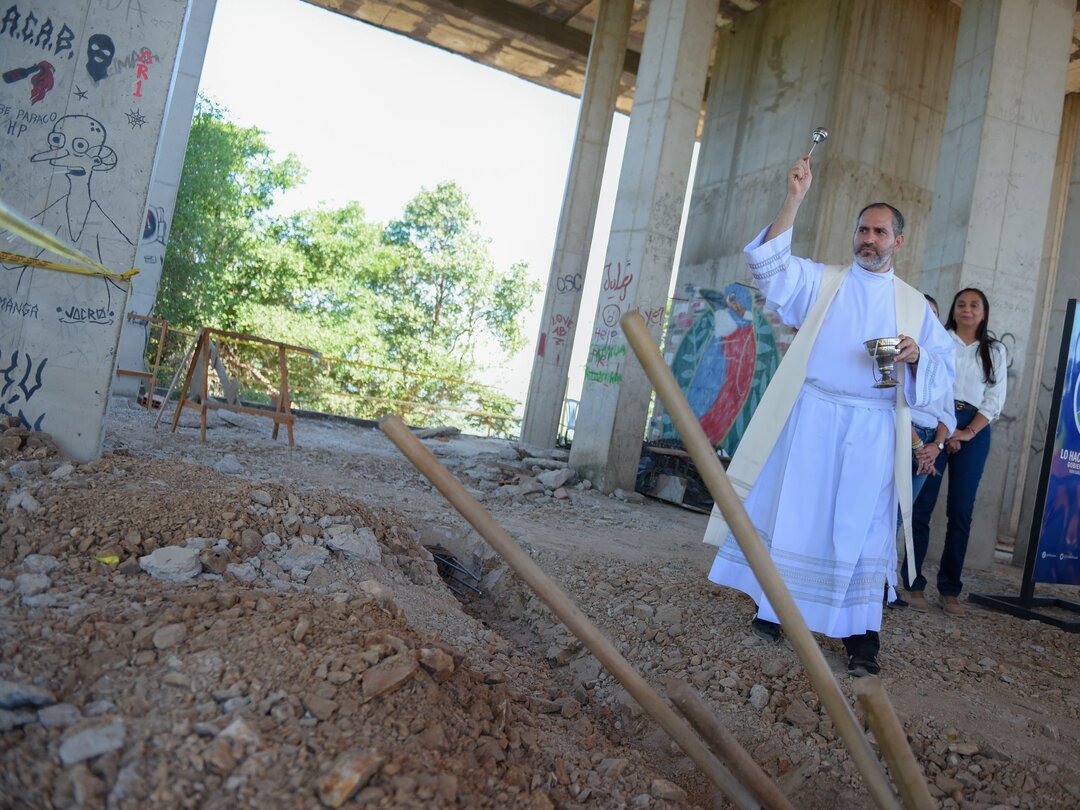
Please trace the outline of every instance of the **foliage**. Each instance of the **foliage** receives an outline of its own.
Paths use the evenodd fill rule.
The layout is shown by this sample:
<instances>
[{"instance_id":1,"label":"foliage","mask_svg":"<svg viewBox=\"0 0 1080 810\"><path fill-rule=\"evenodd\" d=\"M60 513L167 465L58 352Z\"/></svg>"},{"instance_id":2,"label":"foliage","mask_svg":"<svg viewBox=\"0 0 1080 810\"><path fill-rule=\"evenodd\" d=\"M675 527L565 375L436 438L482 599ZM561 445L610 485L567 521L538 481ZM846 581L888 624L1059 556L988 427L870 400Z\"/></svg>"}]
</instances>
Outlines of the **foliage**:
<instances>
[{"instance_id":1,"label":"foliage","mask_svg":"<svg viewBox=\"0 0 1080 810\"><path fill-rule=\"evenodd\" d=\"M495 266L465 192L452 181L421 192L407 204L401 217L385 226L368 221L359 202L336 208L325 205L286 216L269 215L276 195L302 182L303 169L293 156L275 162L260 130L240 128L226 120L222 109L202 99L195 115L156 311L175 324L194 328L205 326L250 333L319 351L323 361L290 361L290 383L297 405L370 418L395 411L417 422L440 421L507 434L516 404L510 398L472 382L485 356L514 353L525 342L519 318L539 289L522 262L501 273ZM247 387L276 379L276 354L252 350L242 358L234 354L251 378Z\"/></svg>"},{"instance_id":2,"label":"foliage","mask_svg":"<svg viewBox=\"0 0 1080 810\"><path fill-rule=\"evenodd\" d=\"M263 230L276 194L301 184L305 172L294 155L275 162L262 132L255 127L243 128L226 120L223 108L200 96L193 119L159 289L156 313L179 325L193 328L205 325L228 329L236 328L236 304L244 298L257 264L257 252L264 237Z\"/></svg>"}]
</instances>

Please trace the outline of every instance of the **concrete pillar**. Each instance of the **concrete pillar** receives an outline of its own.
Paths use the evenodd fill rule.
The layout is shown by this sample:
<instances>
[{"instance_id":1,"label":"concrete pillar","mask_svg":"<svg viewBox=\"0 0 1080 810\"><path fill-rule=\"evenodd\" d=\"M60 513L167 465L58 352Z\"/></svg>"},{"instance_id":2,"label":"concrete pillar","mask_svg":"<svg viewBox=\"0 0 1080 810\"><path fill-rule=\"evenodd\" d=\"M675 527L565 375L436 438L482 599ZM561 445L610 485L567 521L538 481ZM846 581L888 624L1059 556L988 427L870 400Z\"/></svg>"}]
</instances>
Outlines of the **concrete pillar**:
<instances>
[{"instance_id":1,"label":"concrete pillar","mask_svg":"<svg viewBox=\"0 0 1080 810\"><path fill-rule=\"evenodd\" d=\"M1021 440L1017 474L1018 485L1014 488L1007 534L1015 538L1013 563L1022 567L1025 563L1031 526L1035 508L1035 498L1046 445L1046 433L1052 403L1051 399L1057 373L1057 362L1068 298L1080 298L1080 274L1068 270L1080 266L1080 136L1080 93L1066 96L1062 118L1050 211L1037 308L1038 326L1030 338L1034 350L1030 374L1037 384L1025 386L1016 396L1022 399L1025 429Z\"/></svg>"},{"instance_id":2,"label":"concrete pillar","mask_svg":"<svg viewBox=\"0 0 1080 810\"><path fill-rule=\"evenodd\" d=\"M189 0L179 53L151 179L145 222L135 263L140 272L134 279L126 311L146 315L152 314L157 295L163 261L189 134L193 111L217 0ZM146 371L145 352L149 330L145 324L131 322L125 318L122 325L116 367L137 371ZM136 396L140 383L139 377L115 376L112 393L128 396Z\"/></svg>"},{"instance_id":3,"label":"concrete pillar","mask_svg":"<svg viewBox=\"0 0 1080 810\"><path fill-rule=\"evenodd\" d=\"M143 228L149 181L175 63L185 3L168 0L142 0L138 3L103 3L96 0L37 0L0 6L0 50L5 56L4 70L23 69L24 74L0 84L0 185L5 201L49 232L118 273L133 267ZM18 416L25 426L51 433L62 451L82 461L100 455L109 392L129 286L98 277L70 274L9 261L0 270L0 412ZM5 249L36 257L44 250L31 242L5 240Z\"/></svg>"},{"instance_id":4,"label":"concrete pillar","mask_svg":"<svg viewBox=\"0 0 1080 810\"><path fill-rule=\"evenodd\" d=\"M580 306L615 106L619 94L627 41L632 18L633 0L604 0L600 6L591 43L576 134L546 293L537 346L525 408L521 434L522 442L540 447L553 447L556 441Z\"/></svg>"},{"instance_id":5,"label":"concrete pillar","mask_svg":"<svg viewBox=\"0 0 1080 810\"><path fill-rule=\"evenodd\" d=\"M570 462L571 466L603 491L633 487L652 389L618 325L622 314L636 310L644 315L654 336L658 337L667 297L718 8L718 0L653 0L650 9L613 219Z\"/></svg>"},{"instance_id":6,"label":"concrete pillar","mask_svg":"<svg viewBox=\"0 0 1080 810\"><path fill-rule=\"evenodd\" d=\"M1004 413L994 426L991 455L982 478L966 561L970 567L987 567L993 560L1000 529L1008 528L1016 479L1028 401L1023 392L1033 379L1029 361L1035 349L1031 336L1038 327L1042 301L1038 294L1061 117L1075 8L1074 0L966 0L963 6L925 258L923 285L947 308L957 290L971 285L984 291L990 300L990 327L1009 349L1009 394ZM945 508L941 497L929 557L932 561L940 550Z\"/></svg>"},{"instance_id":7,"label":"concrete pillar","mask_svg":"<svg viewBox=\"0 0 1080 810\"><path fill-rule=\"evenodd\" d=\"M772 220L784 199L786 170L810 147L810 132L817 126L827 126L831 136L813 152L814 186L795 223L794 253L840 264L851 260L851 237L855 216L865 203L885 199L905 212L907 242L898 260L898 275L918 283L946 109L953 52L960 12L955 4L936 0L907 0L903 3L861 2L854 0L771 0L722 36L711 75L704 127L675 295L684 295L687 285L720 290L732 282L750 282L741 248Z\"/></svg>"}]
</instances>

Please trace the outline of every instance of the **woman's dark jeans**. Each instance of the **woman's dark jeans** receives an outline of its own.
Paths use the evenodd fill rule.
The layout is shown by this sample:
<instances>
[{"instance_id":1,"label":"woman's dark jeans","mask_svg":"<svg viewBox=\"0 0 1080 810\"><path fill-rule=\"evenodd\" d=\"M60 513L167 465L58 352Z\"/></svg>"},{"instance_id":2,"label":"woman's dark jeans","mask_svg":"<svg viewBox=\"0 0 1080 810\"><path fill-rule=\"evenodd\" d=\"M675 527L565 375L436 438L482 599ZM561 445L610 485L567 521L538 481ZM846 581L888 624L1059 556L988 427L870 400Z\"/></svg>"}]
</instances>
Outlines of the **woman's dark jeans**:
<instances>
[{"instance_id":1,"label":"woman's dark jeans","mask_svg":"<svg viewBox=\"0 0 1080 810\"><path fill-rule=\"evenodd\" d=\"M955 455L943 451L937 458L936 465L939 475L928 477L913 505L912 527L916 570L918 574L909 590L922 592L928 583L921 572L929 543L930 520L937 501L946 467L949 475L947 498L947 530L937 580L938 592L944 596L958 596L962 589L961 575L966 553L978 487L989 451L991 438L991 428L986 424L971 441L961 442L961 448ZM967 427L978 411L974 409L956 409L957 430ZM907 561L905 557L902 573L903 582L907 582Z\"/></svg>"}]
</instances>

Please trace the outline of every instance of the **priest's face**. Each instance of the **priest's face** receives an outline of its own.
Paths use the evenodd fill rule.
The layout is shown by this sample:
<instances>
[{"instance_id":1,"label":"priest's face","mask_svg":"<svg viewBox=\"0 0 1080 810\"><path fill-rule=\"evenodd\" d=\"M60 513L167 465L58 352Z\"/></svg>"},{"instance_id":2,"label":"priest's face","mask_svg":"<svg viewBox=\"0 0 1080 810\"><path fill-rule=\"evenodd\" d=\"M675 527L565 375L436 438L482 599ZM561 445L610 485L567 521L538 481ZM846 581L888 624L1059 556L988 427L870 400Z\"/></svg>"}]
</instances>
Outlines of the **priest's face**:
<instances>
[{"instance_id":1,"label":"priest's face","mask_svg":"<svg viewBox=\"0 0 1080 810\"><path fill-rule=\"evenodd\" d=\"M870 208L863 213L858 222L853 237L853 248L854 260L858 265L871 272L884 272L891 268L891 259L901 246L905 236L895 234L895 224L892 213L888 208Z\"/></svg>"}]
</instances>

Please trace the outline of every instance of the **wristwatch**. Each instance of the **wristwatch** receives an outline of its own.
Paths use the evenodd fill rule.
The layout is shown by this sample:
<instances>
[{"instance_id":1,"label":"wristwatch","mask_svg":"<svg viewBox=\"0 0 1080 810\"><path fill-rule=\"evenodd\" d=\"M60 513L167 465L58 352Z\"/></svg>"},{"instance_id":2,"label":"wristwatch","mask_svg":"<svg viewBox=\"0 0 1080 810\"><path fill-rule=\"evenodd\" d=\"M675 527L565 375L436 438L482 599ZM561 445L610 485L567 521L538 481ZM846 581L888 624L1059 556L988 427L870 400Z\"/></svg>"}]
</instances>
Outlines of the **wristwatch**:
<instances>
[{"instance_id":1,"label":"wristwatch","mask_svg":"<svg viewBox=\"0 0 1080 810\"><path fill-rule=\"evenodd\" d=\"M943 451L945 448L945 443L943 442L938 442L936 445L939 451Z\"/></svg>"}]
</instances>

